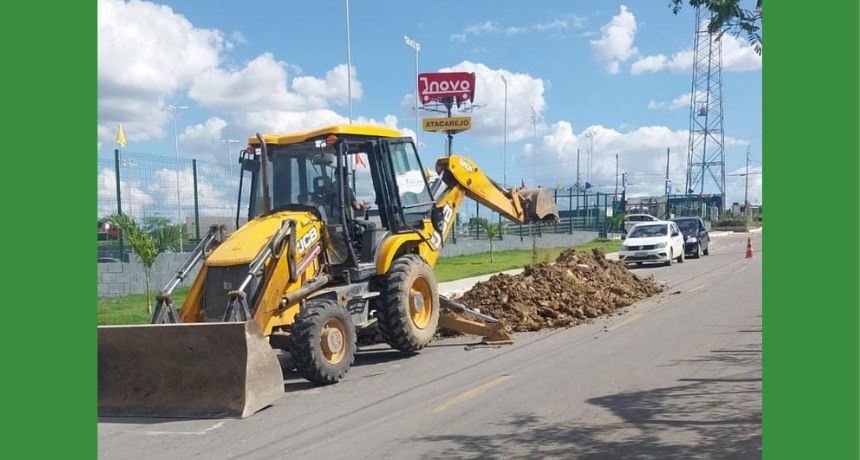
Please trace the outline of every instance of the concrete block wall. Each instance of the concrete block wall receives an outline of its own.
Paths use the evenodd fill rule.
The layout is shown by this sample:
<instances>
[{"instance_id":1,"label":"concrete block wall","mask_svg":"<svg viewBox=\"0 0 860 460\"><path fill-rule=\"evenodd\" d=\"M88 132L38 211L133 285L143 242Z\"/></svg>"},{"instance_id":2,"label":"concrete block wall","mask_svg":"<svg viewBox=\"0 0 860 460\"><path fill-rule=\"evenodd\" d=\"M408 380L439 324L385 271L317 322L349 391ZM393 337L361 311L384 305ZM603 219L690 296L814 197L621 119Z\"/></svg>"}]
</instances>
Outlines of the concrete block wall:
<instances>
[{"instance_id":1,"label":"concrete block wall","mask_svg":"<svg viewBox=\"0 0 860 460\"><path fill-rule=\"evenodd\" d=\"M98 297L108 297L145 293L145 278L144 271L138 263L136 256L131 254L127 263L98 263ZM164 253L159 256L151 271L151 288L153 292L158 292L173 276L189 255L188 253ZM576 231L572 234L552 234L546 233L537 237L537 247L544 248L572 246L589 241L598 237L597 232ZM442 257L465 255L489 251L489 241L485 239L479 240L461 238L455 243L448 243L443 247ZM505 235L504 239L494 241L494 251L515 249L532 249L532 240L530 236L517 236ZM179 286L189 287L197 275L199 267L195 267Z\"/></svg>"},{"instance_id":2,"label":"concrete block wall","mask_svg":"<svg viewBox=\"0 0 860 460\"><path fill-rule=\"evenodd\" d=\"M145 292L145 275L143 269L138 263L136 256L132 254L129 258L129 262L121 263L98 263L98 297L108 297L135 294L141 294ZM151 288L153 292L157 292L174 276L176 272L189 255L188 253L165 253L160 255L153 266L151 273ZM196 276L199 267L195 267L179 286L190 286Z\"/></svg>"},{"instance_id":3,"label":"concrete block wall","mask_svg":"<svg viewBox=\"0 0 860 460\"><path fill-rule=\"evenodd\" d=\"M598 232L576 231L572 234L545 233L537 237L537 248L543 248L563 247L576 245L598 238ZM456 243L447 243L443 248L442 257L465 255L490 251L489 241L485 239L478 240L470 239L458 239ZM510 235L505 235L504 239L494 241L493 245L494 251L499 251L515 249L532 249L532 237L527 235L522 237Z\"/></svg>"}]
</instances>

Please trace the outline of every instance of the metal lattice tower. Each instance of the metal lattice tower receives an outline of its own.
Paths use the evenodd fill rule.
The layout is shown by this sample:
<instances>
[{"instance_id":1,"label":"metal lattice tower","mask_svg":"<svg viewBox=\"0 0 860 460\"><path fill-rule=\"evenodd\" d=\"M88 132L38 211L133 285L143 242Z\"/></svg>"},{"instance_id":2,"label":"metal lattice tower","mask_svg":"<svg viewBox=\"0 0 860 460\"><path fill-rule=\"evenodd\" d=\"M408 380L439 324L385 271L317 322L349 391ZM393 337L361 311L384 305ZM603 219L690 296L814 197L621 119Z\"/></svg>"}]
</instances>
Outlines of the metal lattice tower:
<instances>
[{"instance_id":1,"label":"metal lattice tower","mask_svg":"<svg viewBox=\"0 0 860 460\"><path fill-rule=\"evenodd\" d=\"M721 43L707 29L711 13L706 9L696 8L696 25L690 112L688 162L686 189L688 193L701 194L710 193L725 196L725 164L723 118L723 101L721 60Z\"/></svg>"}]
</instances>

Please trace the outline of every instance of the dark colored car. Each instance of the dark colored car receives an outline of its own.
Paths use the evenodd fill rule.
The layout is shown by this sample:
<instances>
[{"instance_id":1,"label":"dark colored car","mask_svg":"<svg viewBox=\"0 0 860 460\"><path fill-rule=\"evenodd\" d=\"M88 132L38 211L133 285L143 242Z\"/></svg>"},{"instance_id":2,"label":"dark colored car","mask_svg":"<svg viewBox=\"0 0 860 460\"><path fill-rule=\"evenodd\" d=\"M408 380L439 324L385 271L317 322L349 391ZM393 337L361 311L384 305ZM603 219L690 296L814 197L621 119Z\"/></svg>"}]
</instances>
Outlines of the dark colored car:
<instances>
[{"instance_id":1,"label":"dark colored car","mask_svg":"<svg viewBox=\"0 0 860 460\"><path fill-rule=\"evenodd\" d=\"M702 254L709 255L709 249L710 239L709 234L701 218L697 217L681 217L672 219L678 226L683 234L685 253L695 258L699 258Z\"/></svg>"}]
</instances>

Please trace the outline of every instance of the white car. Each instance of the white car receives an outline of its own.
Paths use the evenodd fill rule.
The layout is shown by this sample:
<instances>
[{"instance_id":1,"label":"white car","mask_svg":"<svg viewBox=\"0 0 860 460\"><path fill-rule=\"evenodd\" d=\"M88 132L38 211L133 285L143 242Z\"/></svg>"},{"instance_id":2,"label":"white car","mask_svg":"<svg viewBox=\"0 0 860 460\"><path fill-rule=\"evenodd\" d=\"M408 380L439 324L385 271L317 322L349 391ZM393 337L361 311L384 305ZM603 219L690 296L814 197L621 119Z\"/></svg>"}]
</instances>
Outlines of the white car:
<instances>
[{"instance_id":1,"label":"white car","mask_svg":"<svg viewBox=\"0 0 860 460\"><path fill-rule=\"evenodd\" d=\"M634 263L638 265L648 262L659 262L670 266L675 259L681 264L685 260L683 235L675 222L658 221L638 224L630 229L619 251L619 260L628 265Z\"/></svg>"},{"instance_id":2,"label":"white car","mask_svg":"<svg viewBox=\"0 0 860 460\"><path fill-rule=\"evenodd\" d=\"M624 227L625 233L629 231L632 227L640 223L649 222L655 222L661 220L649 214L628 214L624 219Z\"/></svg>"}]
</instances>

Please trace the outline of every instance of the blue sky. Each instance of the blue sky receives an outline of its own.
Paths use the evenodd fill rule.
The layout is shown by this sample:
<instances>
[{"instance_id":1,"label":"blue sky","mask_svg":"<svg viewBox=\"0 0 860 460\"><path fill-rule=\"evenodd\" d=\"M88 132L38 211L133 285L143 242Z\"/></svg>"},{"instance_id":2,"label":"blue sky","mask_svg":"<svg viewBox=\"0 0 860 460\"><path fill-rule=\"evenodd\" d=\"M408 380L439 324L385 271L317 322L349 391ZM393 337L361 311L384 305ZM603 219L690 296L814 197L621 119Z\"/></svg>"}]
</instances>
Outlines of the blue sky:
<instances>
[{"instance_id":1,"label":"blue sky","mask_svg":"<svg viewBox=\"0 0 860 460\"><path fill-rule=\"evenodd\" d=\"M479 72L475 101L485 106L474 113L476 129L456 136L454 149L475 159L492 176L502 178L501 75L509 76L508 183L531 182L531 106L538 107L537 183L544 186L571 186L575 180L576 148L582 151L580 174L605 191L614 189L615 154L619 155L621 170L630 172L630 191L635 194L660 193L667 146L672 148L672 180L683 182L692 71L684 53L693 46L694 13L688 8L675 17L665 2L547 1L438 1L431 3L352 0L350 4L352 59L355 74L353 110L356 116L395 126L410 134L416 123L407 101L414 87L414 52L403 43L406 34L421 43L420 71L434 71L446 68ZM244 139L254 131L292 131L346 117L344 1L284 1L127 3L120 0L99 0L99 151L102 156L113 150L116 122L123 122L131 151L173 156L172 122L163 105L172 103L191 107L178 118L182 156L225 161L226 150L220 139ZM722 42L727 174L744 167L746 144L751 144L754 170L760 171L761 131L761 61L740 38L728 37ZM419 133L425 164L443 152L442 135ZM729 201L742 199L742 180L728 178ZM591 171L586 171L585 151L592 145L585 132L595 133ZM760 175L751 180L753 200L760 200Z\"/></svg>"}]
</instances>

